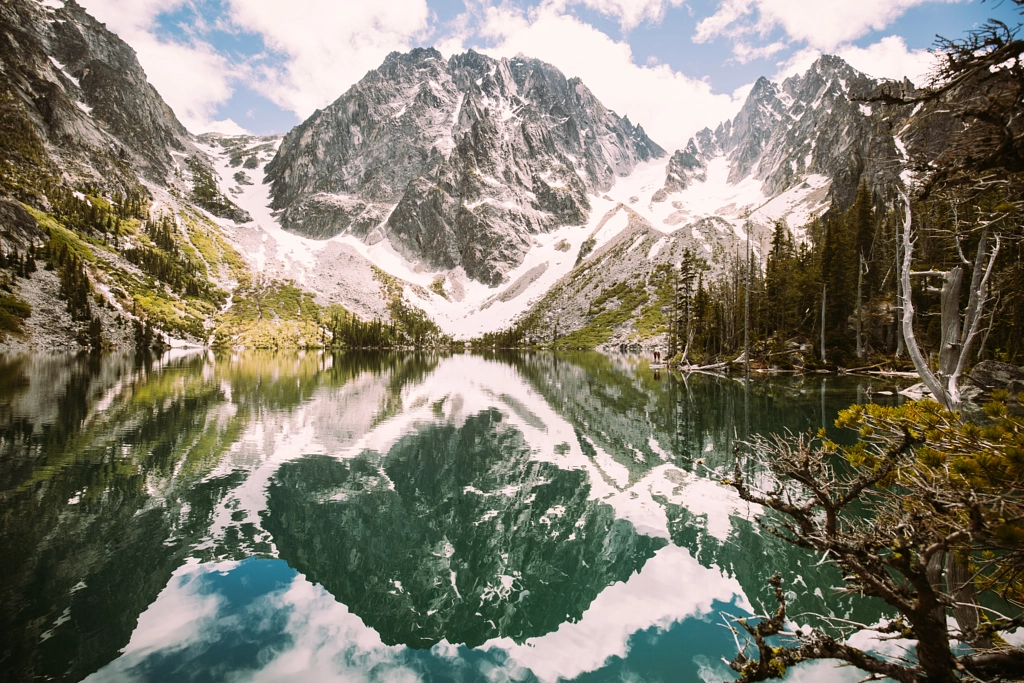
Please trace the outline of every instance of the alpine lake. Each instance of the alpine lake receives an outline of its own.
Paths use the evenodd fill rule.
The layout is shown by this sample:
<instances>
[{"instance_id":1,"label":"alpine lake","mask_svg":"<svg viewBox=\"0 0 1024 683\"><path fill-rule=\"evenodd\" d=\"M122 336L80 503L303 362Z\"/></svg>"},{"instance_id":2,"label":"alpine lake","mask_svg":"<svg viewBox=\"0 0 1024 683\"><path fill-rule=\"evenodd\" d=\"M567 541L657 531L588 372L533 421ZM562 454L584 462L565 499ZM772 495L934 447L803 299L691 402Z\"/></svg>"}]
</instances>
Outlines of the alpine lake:
<instances>
[{"instance_id":1,"label":"alpine lake","mask_svg":"<svg viewBox=\"0 0 1024 683\"><path fill-rule=\"evenodd\" d=\"M839 410L859 401L896 402L893 379L812 375L739 378L651 370L649 360L627 355L528 353L217 353L200 350L137 363L131 356L28 355L0 358L0 677L6 681L343 681L348 682L501 681L730 681L736 646L725 620L775 609L768 578L781 571L793 614L835 616L872 624L885 614L880 604L834 592L842 577L833 566L760 530L755 510L717 480L732 471L735 445L755 434L828 428L833 438L850 440L831 426ZM864 674L821 662L793 668L791 681L858 681Z\"/></svg>"}]
</instances>

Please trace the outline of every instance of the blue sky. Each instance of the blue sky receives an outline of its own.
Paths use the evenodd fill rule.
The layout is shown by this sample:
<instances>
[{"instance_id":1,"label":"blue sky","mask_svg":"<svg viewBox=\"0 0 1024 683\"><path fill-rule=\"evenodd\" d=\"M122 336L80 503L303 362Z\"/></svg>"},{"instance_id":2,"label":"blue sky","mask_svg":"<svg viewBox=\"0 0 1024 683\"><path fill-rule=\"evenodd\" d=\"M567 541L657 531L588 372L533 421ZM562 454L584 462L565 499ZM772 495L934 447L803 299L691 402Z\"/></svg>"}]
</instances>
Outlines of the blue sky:
<instances>
[{"instance_id":1,"label":"blue sky","mask_svg":"<svg viewBox=\"0 0 1024 683\"><path fill-rule=\"evenodd\" d=\"M680 147L695 130L733 115L753 81L761 75L777 80L802 71L822 52L841 55L857 68L876 77L924 79L936 34L955 38L993 16L1015 25L1020 17L1012 2L935 0L381 0L372 3L333 0L80 0L82 5L135 48L150 79L191 131L284 133L317 109L330 103L392 51L433 44L446 56L472 48L496 56L529 55L553 63L569 76L579 76L605 104L645 126L654 139L669 149Z\"/></svg>"}]
</instances>

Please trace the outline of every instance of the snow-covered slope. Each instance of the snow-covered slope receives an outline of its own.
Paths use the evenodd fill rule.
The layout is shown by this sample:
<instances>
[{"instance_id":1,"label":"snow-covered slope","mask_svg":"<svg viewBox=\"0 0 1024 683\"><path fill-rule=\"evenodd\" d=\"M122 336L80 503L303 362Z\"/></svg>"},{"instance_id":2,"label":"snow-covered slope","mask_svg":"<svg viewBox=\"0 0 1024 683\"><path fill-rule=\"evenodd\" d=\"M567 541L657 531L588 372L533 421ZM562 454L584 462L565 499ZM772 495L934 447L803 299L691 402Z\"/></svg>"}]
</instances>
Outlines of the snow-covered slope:
<instances>
[{"instance_id":1,"label":"snow-covered slope","mask_svg":"<svg viewBox=\"0 0 1024 683\"><path fill-rule=\"evenodd\" d=\"M799 239L807 222L834 204L843 209L852 204L861 183L879 200L897 180L905 160L893 135L893 126L907 117L906 108L864 103L861 99L876 90L880 84L852 68L840 58L826 55L818 59L805 74L788 78L781 85L759 78L735 119L721 123L714 131L706 127L671 157L665 167L663 184L641 184L638 193L652 221L659 227L684 223L698 216L719 215L737 226L749 220L756 229L784 219Z\"/></svg>"}]
</instances>

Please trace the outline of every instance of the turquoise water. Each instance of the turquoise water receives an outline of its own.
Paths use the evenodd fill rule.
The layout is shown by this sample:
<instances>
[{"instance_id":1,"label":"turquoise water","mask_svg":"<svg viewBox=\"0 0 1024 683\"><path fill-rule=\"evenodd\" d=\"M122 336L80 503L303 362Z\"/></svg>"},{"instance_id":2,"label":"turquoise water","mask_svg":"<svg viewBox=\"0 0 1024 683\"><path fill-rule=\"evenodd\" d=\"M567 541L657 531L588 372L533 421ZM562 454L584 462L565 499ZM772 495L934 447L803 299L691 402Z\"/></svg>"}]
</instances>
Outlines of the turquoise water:
<instances>
[{"instance_id":1,"label":"turquoise water","mask_svg":"<svg viewBox=\"0 0 1024 683\"><path fill-rule=\"evenodd\" d=\"M780 570L790 591L791 613L833 614L870 623L880 616L877 605L833 594L840 577L817 559L759 532L753 510L715 480L732 468L734 443L752 434L830 426L838 410L860 400L891 400L892 384L849 378L794 377L752 380L652 372L640 358L593 355L511 354L504 355L195 353L139 364L129 357L25 356L0 360L0 669L3 680L130 681L727 681L735 645L722 620L769 609L768 576ZM821 664L795 671L790 680L859 680L856 673Z\"/></svg>"}]
</instances>

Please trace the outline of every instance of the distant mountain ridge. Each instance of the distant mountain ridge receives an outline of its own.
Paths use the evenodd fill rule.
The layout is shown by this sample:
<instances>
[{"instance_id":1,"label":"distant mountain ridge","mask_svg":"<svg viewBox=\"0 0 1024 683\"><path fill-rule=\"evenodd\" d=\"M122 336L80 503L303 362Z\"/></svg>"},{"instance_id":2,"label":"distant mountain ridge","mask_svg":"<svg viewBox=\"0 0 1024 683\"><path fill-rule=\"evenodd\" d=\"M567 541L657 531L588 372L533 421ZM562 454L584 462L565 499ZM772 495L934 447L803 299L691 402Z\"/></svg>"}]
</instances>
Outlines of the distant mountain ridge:
<instances>
[{"instance_id":1,"label":"distant mountain ridge","mask_svg":"<svg viewBox=\"0 0 1024 683\"><path fill-rule=\"evenodd\" d=\"M761 76L755 83L735 118L720 123L715 130L704 128L670 158L664 190L654 201L663 201L669 192L684 190L706 179L707 163L714 158L724 156L729 162L728 182L734 184L750 177L763 183L762 191L766 198L775 197L813 174L825 176L832 182L831 197L842 207L852 204L859 183L864 180L870 189L882 196L900 176L903 158L893 135L909 112L908 108L864 102L879 86L881 82L868 77L837 56L825 55L817 59L804 74L791 76L778 85ZM913 86L907 81L902 87L912 91Z\"/></svg>"},{"instance_id":2,"label":"distant mountain ridge","mask_svg":"<svg viewBox=\"0 0 1024 683\"><path fill-rule=\"evenodd\" d=\"M280 209L283 228L320 239L348 231L374 242L387 237L404 256L435 270L462 267L470 278L490 284L500 284L505 272L519 264L531 245L530 235L562 225L586 223L590 205L587 195L606 191L617 177L628 175L637 164L666 154L640 127L603 106L578 78L568 79L553 66L525 57L497 60L471 51L446 60L435 49L417 49L405 54L394 53L330 106L312 116L286 136L276 159L267 167L267 180L272 183L273 208Z\"/></svg>"}]
</instances>

